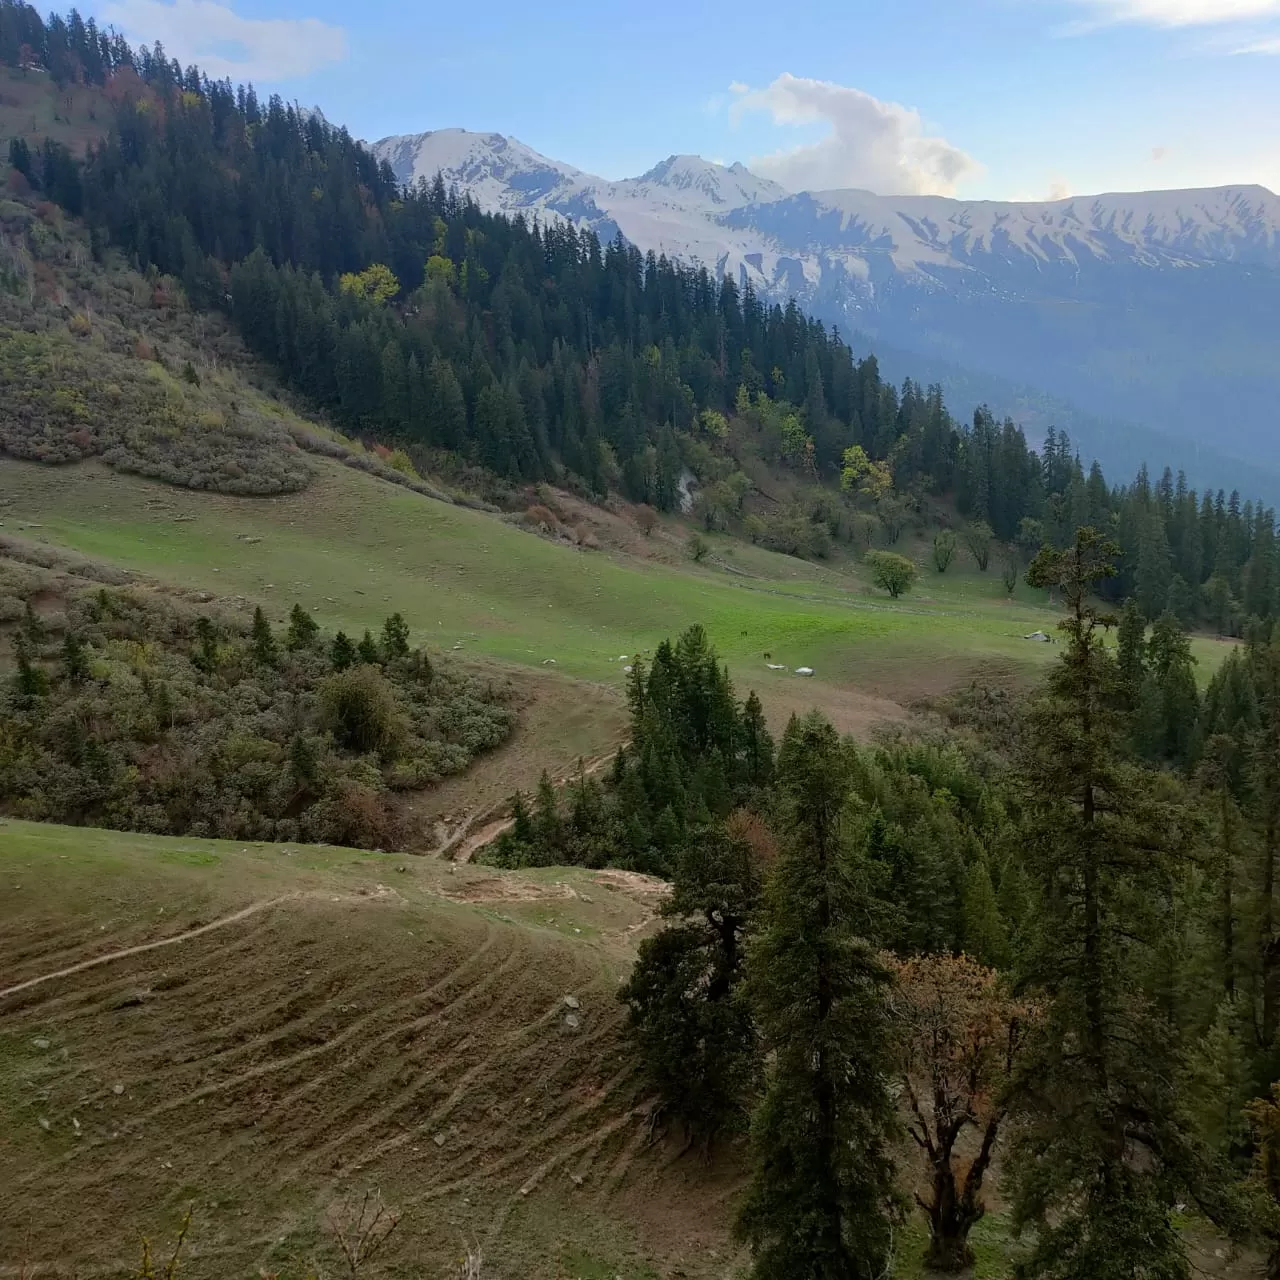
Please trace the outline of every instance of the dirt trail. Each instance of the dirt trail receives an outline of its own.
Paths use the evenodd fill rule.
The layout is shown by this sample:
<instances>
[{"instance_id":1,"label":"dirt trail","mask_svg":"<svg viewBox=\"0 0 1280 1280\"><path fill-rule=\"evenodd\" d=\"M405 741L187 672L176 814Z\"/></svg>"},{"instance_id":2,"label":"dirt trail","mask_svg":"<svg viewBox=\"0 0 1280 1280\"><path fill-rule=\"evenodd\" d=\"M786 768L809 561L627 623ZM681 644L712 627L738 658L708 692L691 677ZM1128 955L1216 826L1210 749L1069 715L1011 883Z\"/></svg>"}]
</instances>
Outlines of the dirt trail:
<instances>
[{"instance_id":1,"label":"dirt trail","mask_svg":"<svg viewBox=\"0 0 1280 1280\"><path fill-rule=\"evenodd\" d=\"M487 846L513 825L514 818L508 817L493 820L471 833L454 839L441 848L438 856L460 863L468 863L477 851ZM582 771L585 776L593 775L613 761L618 752L613 751L588 763ZM556 788L563 788L577 776L577 772L555 780Z\"/></svg>"},{"instance_id":2,"label":"dirt trail","mask_svg":"<svg viewBox=\"0 0 1280 1280\"><path fill-rule=\"evenodd\" d=\"M100 956L35 977L0 991L0 999L10 996L55 979L73 975L95 967L195 938L246 919L271 906L287 901L293 894L256 902L230 915L181 933Z\"/></svg>"}]
</instances>

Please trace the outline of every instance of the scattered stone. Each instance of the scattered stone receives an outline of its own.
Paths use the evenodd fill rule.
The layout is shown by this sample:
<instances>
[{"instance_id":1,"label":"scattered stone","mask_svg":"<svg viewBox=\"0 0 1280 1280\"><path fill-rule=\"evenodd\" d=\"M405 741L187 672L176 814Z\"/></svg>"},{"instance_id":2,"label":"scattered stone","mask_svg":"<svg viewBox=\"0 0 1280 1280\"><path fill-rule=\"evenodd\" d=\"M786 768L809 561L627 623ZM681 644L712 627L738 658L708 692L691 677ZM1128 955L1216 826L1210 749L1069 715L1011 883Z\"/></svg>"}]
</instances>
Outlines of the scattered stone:
<instances>
[{"instance_id":1,"label":"scattered stone","mask_svg":"<svg viewBox=\"0 0 1280 1280\"><path fill-rule=\"evenodd\" d=\"M48 1050L52 1044L47 1038L37 1037L32 1040L32 1045L39 1050Z\"/></svg>"},{"instance_id":2,"label":"scattered stone","mask_svg":"<svg viewBox=\"0 0 1280 1280\"><path fill-rule=\"evenodd\" d=\"M573 1010L577 1010L581 1007L579 999L575 996L566 994L563 998L564 1005Z\"/></svg>"},{"instance_id":3,"label":"scattered stone","mask_svg":"<svg viewBox=\"0 0 1280 1280\"><path fill-rule=\"evenodd\" d=\"M571 1012L565 1016L564 1025L568 1030L577 1030L581 1024L581 1020L577 1013Z\"/></svg>"},{"instance_id":4,"label":"scattered stone","mask_svg":"<svg viewBox=\"0 0 1280 1280\"><path fill-rule=\"evenodd\" d=\"M51 1125L48 1119L41 1116L38 1121L40 1126L44 1131L49 1132L51 1129Z\"/></svg>"},{"instance_id":5,"label":"scattered stone","mask_svg":"<svg viewBox=\"0 0 1280 1280\"><path fill-rule=\"evenodd\" d=\"M438 1133L434 1135L432 1140L437 1147L443 1147L446 1140L444 1133Z\"/></svg>"},{"instance_id":6,"label":"scattered stone","mask_svg":"<svg viewBox=\"0 0 1280 1280\"><path fill-rule=\"evenodd\" d=\"M117 1083L112 1087L112 1091L115 1096L123 1096L125 1089L122 1083Z\"/></svg>"}]
</instances>

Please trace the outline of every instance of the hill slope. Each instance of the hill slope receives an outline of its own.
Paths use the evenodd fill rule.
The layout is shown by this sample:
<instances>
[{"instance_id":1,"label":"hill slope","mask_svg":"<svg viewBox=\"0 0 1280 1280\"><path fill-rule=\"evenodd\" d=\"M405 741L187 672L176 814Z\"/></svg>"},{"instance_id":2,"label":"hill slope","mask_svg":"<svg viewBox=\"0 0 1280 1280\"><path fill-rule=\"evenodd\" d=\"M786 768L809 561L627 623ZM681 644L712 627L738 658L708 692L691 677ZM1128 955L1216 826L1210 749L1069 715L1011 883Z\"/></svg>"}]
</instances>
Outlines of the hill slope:
<instances>
[{"instance_id":1,"label":"hill slope","mask_svg":"<svg viewBox=\"0 0 1280 1280\"><path fill-rule=\"evenodd\" d=\"M334 1260L324 1215L371 1186L408 1215L389 1256L435 1276L457 1256L460 1238L482 1241L497 1275L561 1275L570 1221L574 1250L619 1275L722 1275L705 1250L724 1243L714 1177L698 1168L663 1175L660 1155L645 1155L645 1107L617 1041L621 1012L612 993L657 898L642 878L559 870L536 878L310 846L239 846L12 824L0 840L0 1114L0 1258L112 1271L137 1258L137 1231L166 1237L188 1202L196 1202L189 1272L193 1277L256 1273L259 1267L300 1275L303 1259ZM700 1225L679 1209L679 1185L686 1175L701 1184ZM631 1202L643 1184L645 1209Z\"/></svg>"}]
</instances>

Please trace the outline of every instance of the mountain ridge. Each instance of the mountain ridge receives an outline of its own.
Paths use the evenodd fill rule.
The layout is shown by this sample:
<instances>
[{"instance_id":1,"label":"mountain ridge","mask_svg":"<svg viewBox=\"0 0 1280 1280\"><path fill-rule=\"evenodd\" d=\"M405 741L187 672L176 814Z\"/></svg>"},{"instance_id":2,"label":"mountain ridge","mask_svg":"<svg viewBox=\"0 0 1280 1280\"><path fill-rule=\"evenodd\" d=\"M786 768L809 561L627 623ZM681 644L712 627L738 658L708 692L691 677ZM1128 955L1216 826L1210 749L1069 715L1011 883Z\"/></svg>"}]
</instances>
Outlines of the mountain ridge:
<instances>
[{"instance_id":1,"label":"mountain ridge","mask_svg":"<svg viewBox=\"0 0 1280 1280\"><path fill-rule=\"evenodd\" d=\"M856 189L790 192L739 163L726 167L697 157L672 155L637 177L610 181L552 159L503 134L447 129L383 139L371 147L405 182L442 176L491 212L566 220L609 241L619 234L639 249L707 268L778 303L794 298L806 311L874 350L878 344L998 380L1030 386L1085 416L1133 426L1171 441L1170 454L1218 457L1244 481L1255 467L1275 468L1273 405L1280 404L1280 196L1253 183L1162 191L1102 193L1037 202L966 200L926 195L882 196ZM1133 454L1131 447L1110 448L1104 432L1097 451L1104 464ZM995 403L997 413L1015 412L1014 404Z\"/></svg>"}]
</instances>

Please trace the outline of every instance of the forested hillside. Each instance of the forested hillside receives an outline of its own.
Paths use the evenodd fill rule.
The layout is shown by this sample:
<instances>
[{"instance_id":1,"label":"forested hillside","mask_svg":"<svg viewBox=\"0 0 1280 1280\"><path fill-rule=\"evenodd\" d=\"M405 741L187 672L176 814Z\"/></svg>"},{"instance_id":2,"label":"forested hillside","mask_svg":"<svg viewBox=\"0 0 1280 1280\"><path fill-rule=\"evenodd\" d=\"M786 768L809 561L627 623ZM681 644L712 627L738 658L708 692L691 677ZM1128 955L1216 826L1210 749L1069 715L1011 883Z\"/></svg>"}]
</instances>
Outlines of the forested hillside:
<instances>
[{"instance_id":1,"label":"forested hillside","mask_svg":"<svg viewBox=\"0 0 1280 1280\"><path fill-rule=\"evenodd\" d=\"M425 452L448 450L514 484L552 478L672 509L686 467L706 483L722 481L725 427L748 418L761 430L767 457L815 483L836 484L852 446L885 467L893 489L847 496L871 510L870 536L895 541L903 517L939 495L1004 542L1034 551L1045 538L1061 547L1083 522L1110 528L1123 551L1115 598L1136 594L1147 618L1169 609L1184 623L1241 635L1248 618L1274 615L1278 583L1273 512L1233 494L1197 494L1180 475L1115 488L1096 467L1082 469L1066 437L1051 433L1040 451L1030 447L1018 426L978 410L968 423L952 416L937 389L885 385L873 357L857 361L840 336L788 307L765 306L751 290L558 224L539 226L485 214L436 183L401 189L388 167L323 118L179 67L157 49L134 49L75 16L43 22L28 5L0 4L0 57L11 66L43 67L54 80L100 83L111 110L106 135L80 164L61 144L13 144L11 185L45 194L90 223L96 253L115 244L141 269L176 278L197 305L228 308L249 345L346 430ZM854 529L818 500L799 514L852 540ZM712 517L741 528L742 489Z\"/></svg>"},{"instance_id":2,"label":"forested hillside","mask_svg":"<svg viewBox=\"0 0 1280 1280\"><path fill-rule=\"evenodd\" d=\"M51 546L7 540L0 608L14 654L0 698L0 801L13 816L250 842L339 841L373 851L407 844L400 798L457 773L513 732L512 703L462 646L487 630L510 665L584 672L629 712L626 738L559 788L548 772L474 867L405 859L388 889L376 854L245 848L229 863L281 896L158 907L107 951L122 873L77 848L73 922L46 860L4 875L21 979L1 989L0 1104L22 1120L12 1162L47 1239L71 1196L154 1210L206 1193L222 1234L193 1268L275 1240L304 1275L327 1246L305 1233L360 1176L417 1206L420 1221L383 1255L406 1271L454 1258L462 1226L539 1242L509 1256L505 1275L622 1275L572 1258L589 1208L673 1218L665 1273L724 1277L750 1257L753 1280L879 1280L908 1276L911 1210L927 1267L959 1273L977 1263L981 1221L1000 1217L1007 1247L978 1274L1032 1280L1185 1280L1197 1239L1212 1239L1217 1274L1242 1277L1263 1248L1270 1280L1280 1276L1280 631L1280 572L1273 511L1168 474L1114 487L1055 431L1039 447L983 409L960 421L935 389L889 385L833 331L734 284L566 227L486 215L436 181L406 190L342 129L69 19L0 0L0 57L16 74L98 86L107 120L82 158L56 140L13 139L0 214L0 445L50 509L48 467L69 465L83 495L166 493L155 519L82 520L38 506ZM730 678L726 648L801 711L858 681L833 642L936 665L942 629L980 630L958 597L1001 618L921 707L855 742L820 711L775 716ZM698 523L627 506L636 539L677 550L628 565L536 537L543 482L580 510L618 495ZM118 993L100 968L254 918L246 938L210 954L171 1005L167 975ZM526 519L447 507L417 472L466 466ZM922 563L940 585L964 545L973 594L902 606ZM1052 648L1013 603L1020 584L1066 613ZM984 677L1013 646L1043 662L1040 688ZM682 1142L645 1189L623 1184L634 1162L668 1131ZM103 530L100 566L60 570L55 544ZM838 559L846 544L871 575L798 575L796 556ZM1200 682L1188 628L1244 636L1242 645L1195 641L1221 664ZM763 544L711 569L705 537L728 532ZM679 1187L673 1170L690 1145L728 1163ZM368 479L335 520L347 472L321 452L416 490ZM372 455L293 415L289 398L382 451ZM306 946L272 955L276 910ZM120 572L141 545L165 581ZM282 977L227 989L262 956ZM201 847L168 853L193 870L227 854ZM93 995L70 999L58 984L92 970ZM689 1263L694 1216L718 1220ZM594 898L625 885L643 912ZM160 917L203 922L156 937ZM379 913L356 933L355 897Z\"/></svg>"}]
</instances>

